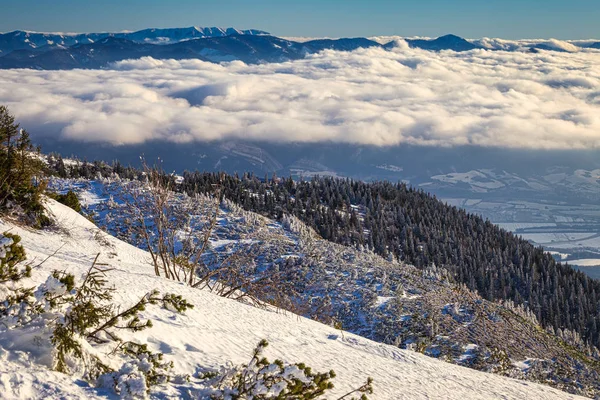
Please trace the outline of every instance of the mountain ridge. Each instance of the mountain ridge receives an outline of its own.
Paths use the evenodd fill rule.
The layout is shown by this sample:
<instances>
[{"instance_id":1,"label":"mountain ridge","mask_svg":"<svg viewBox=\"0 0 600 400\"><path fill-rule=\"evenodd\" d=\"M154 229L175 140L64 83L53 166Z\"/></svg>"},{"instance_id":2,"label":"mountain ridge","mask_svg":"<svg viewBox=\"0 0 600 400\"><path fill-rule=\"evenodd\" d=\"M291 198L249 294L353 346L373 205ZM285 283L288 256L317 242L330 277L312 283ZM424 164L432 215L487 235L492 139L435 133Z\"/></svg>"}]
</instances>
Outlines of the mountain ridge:
<instances>
[{"instance_id":1,"label":"mountain ridge","mask_svg":"<svg viewBox=\"0 0 600 400\"><path fill-rule=\"evenodd\" d=\"M240 30L233 28L202 28L193 26L185 28L151 28L133 32L65 34L59 34L17 31L0 34L0 69L31 68L49 70L83 68L91 69L106 68L113 62L144 57L159 59L198 59L215 63L237 60L252 64L291 61L325 50L347 51L375 47L391 50L401 45L397 39L385 42L378 42L364 37L329 39L293 40L274 36L264 31L254 29ZM477 50L486 51L554 51L563 52L592 51L600 47L600 43L572 43L551 39L545 41L517 42L510 45L501 40L482 39L472 40L448 33L437 38L401 38L409 47L429 51L451 51L460 52ZM115 49L105 47L107 38L120 39L113 42ZM101 57L95 53L101 46L103 51ZM124 52L123 45L130 49Z\"/></svg>"},{"instance_id":2,"label":"mountain ridge","mask_svg":"<svg viewBox=\"0 0 600 400\"><path fill-rule=\"evenodd\" d=\"M232 35L259 35L268 34L268 32L254 29L242 30L231 27L226 28L214 27L201 27L193 26L181 28L151 28L130 32L65 33L40 32L20 30L0 33L0 55L5 55L16 50L31 50L46 46L60 45L69 47L76 44L87 43L93 43L107 37L115 37L127 39L139 43L167 44L195 38L208 37L216 37Z\"/></svg>"}]
</instances>

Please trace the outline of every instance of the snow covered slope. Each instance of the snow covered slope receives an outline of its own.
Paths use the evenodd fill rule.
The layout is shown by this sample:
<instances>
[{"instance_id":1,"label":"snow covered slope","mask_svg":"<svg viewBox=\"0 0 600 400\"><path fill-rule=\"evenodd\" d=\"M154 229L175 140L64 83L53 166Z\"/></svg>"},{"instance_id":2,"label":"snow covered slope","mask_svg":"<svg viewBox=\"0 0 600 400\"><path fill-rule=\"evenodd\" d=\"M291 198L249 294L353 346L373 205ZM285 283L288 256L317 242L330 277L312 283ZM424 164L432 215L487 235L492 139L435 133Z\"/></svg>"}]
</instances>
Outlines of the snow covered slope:
<instances>
[{"instance_id":1,"label":"snow covered slope","mask_svg":"<svg viewBox=\"0 0 600 400\"><path fill-rule=\"evenodd\" d=\"M89 268L96 254L100 253L100 260L116 269L109 274L109 280L117 286L116 300L125 305L132 304L143 294L153 289L180 294L196 307L177 317L167 310L146 310L143 315L153 321L154 327L136 334L137 339L148 341L155 350L159 350L175 363L175 372L192 374L198 365L216 367L230 361L237 363L247 362L255 345L263 338L270 342L266 355L271 358L277 357L290 362L306 362L318 371L335 370L337 375L334 381L336 387L329 398L344 394L371 375L374 379L375 399L406 399L429 398L464 399L498 398L511 399L564 399L576 397L545 386L496 376L445 363L419 354L374 342L292 314L260 309L154 276L148 263L148 254L103 232L79 214L50 199L46 206L56 222L56 229L45 231L33 231L5 221L0 221L0 232L8 231L20 235L29 258L35 266L29 286L43 282L53 269L65 270L80 275ZM50 371L33 361L34 357L14 350L0 331L0 398L106 398L108 393L96 390L81 381ZM179 385L160 386L159 398L186 398L186 392Z\"/></svg>"}]
</instances>

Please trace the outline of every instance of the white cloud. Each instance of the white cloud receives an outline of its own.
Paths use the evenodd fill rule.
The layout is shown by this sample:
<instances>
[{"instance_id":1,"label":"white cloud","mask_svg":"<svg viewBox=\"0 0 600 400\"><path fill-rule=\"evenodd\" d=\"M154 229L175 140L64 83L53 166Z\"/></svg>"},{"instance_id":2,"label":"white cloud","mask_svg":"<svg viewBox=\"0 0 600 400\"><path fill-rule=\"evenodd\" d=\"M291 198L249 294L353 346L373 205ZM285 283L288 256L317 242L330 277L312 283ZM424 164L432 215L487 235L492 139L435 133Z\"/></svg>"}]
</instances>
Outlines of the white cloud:
<instances>
[{"instance_id":1,"label":"white cloud","mask_svg":"<svg viewBox=\"0 0 600 400\"><path fill-rule=\"evenodd\" d=\"M276 64L248 65L238 61L219 65L193 60L184 61L144 59L120 62L113 69L61 71L5 70L0 75L0 103L7 105L32 135L51 135L88 142L105 142L115 144L134 144L156 139L183 142L236 138L261 140L310 142L331 141L379 145L412 144L450 146L467 144L515 148L600 148L600 51L582 51L575 53L542 52L537 54L479 50L463 53L446 52L434 53L402 46L392 51L372 48L348 52L326 51L303 60Z\"/></svg>"}]
</instances>

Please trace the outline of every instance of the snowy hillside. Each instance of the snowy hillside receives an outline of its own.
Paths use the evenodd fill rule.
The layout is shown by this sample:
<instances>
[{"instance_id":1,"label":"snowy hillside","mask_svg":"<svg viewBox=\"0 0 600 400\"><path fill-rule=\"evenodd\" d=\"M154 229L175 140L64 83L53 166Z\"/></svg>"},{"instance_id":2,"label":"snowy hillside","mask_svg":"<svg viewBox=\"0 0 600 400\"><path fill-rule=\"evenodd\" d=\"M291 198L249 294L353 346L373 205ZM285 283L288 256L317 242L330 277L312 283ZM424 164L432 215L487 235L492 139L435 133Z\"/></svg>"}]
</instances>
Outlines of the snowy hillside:
<instances>
[{"instance_id":1,"label":"snowy hillside","mask_svg":"<svg viewBox=\"0 0 600 400\"><path fill-rule=\"evenodd\" d=\"M138 339L150 343L153 350L163 352L168 360L173 360L175 372L193 374L198 366L217 367L231 361L237 364L248 361L252 350L261 339L267 339L270 344L265 354L270 358L278 357L290 362L306 362L318 371L335 370L337 374L331 398L344 394L371 375L374 379L375 399L424 398L503 398L507 399L542 398L576 398L548 387L483 373L441 362L422 355L381 344L287 313L260 309L154 276L145 252L109 236L79 214L49 199L47 206L56 223L55 230L35 231L4 221L0 222L0 231L20 235L28 257L35 267L29 286L44 282L53 269L65 270L79 276L89 268L96 254L100 254L100 260L115 269L108 274L108 280L116 285L115 301L127 306L151 289L180 294L196 307L182 315L159 309L149 309L142 313L155 324L151 329L135 334ZM108 392L92 388L79 379L53 372L44 367L40 354L44 344L9 340L7 332L0 331L0 392L4 398L100 398L110 396ZM193 397L193 382L188 393L185 384L160 385L156 397ZM20 350L33 350L28 355Z\"/></svg>"},{"instance_id":2,"label":"snowy hillside","mask_svg":"<svg viewBox=\"0 0 600 400\"><path fill-rule=\"evenodd\" d=\"M243 290L253 292L258 298L268 301L275 299L280 307L330 325L338 324L346 330L372 340L416 351L451 363L515 378L544 383L569 392L592 396L600 390L596 364L597 353L567 331L542 329L533 314L509 303L500 304L484 300L476 294L454 284L444 270L431 266L422 271L410 265L383 258L372 253L334 244L323 239L298 220L286 217L276 221L248 212L229 202L221 205L217 223L210 236L211 245L202 262L204 268L227 282L232 282L231 272L220 273L220 260L230 259L230 254L236 254L246 260L234 267L234 285L243 285ZM130 244L145 248L134 226L140 226L130 205L131 195L140 189L136 182L111 177L97 180L53 178L50 185L52 189L62 193L73 189L82 200L85 213L92 215L99 226ZM202 197L189 204L190 197L173 194L169 202L175 207L173 215L206 215L211 213ZM203 232L203 221L195 221L193 231ZM142 205L146 216L156 213L153 208ZM157 221L147 217L145 225L150 226ZM360 218L364 220L364 209L357 207ZM245 282L264 282L258 288Z\"/></svg>"}]
</instances>

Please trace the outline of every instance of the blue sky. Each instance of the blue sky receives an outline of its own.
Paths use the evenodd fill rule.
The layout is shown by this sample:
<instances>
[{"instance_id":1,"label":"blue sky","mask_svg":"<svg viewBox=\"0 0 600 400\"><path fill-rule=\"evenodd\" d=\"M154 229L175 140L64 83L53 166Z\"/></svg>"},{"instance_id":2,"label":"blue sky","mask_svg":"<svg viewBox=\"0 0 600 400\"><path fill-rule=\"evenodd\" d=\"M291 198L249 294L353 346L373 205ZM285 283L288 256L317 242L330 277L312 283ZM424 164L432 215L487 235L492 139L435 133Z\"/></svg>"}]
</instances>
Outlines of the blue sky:
<instances>
[{"instance_id":1,"label":"blue sky","mask_svg":"<svg viewBox=\"0 0 600 400\"><path fill-rule=\"evenodd\" d=\"M392 0L214 0L210 1L200 0L76 0L24 0L14 1L0 0L0 4L6 3L0 15L0 31L9 31L18 29L73 32L136 30L148 27L221 26L263 29L279 36L368 36L376 35L435 36L451 33L466 37L541 38L551 37L565 39L600 38L600 0L422 0L418 1Z\"/></svg>"}]
</instances>

